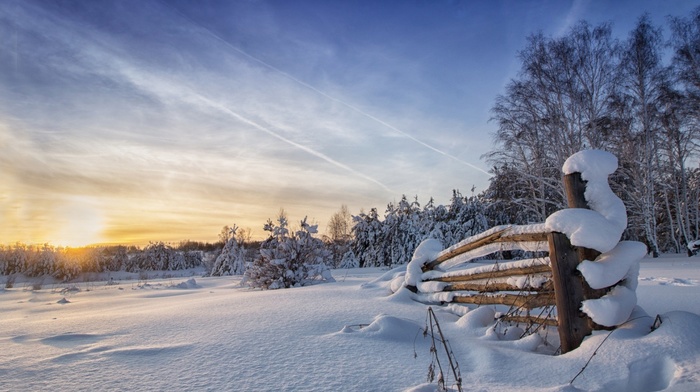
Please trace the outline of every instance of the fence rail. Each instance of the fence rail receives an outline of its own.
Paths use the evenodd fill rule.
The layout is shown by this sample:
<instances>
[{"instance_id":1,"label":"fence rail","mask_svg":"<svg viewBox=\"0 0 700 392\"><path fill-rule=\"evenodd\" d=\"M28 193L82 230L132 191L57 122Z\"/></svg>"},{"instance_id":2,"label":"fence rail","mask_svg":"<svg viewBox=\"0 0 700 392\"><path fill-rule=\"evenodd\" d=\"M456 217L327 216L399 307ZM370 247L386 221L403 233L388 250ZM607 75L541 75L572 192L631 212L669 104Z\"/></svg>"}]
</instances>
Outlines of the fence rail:
<instances>
[{"instance_id":1,"label":"fence rail","mask_svg":"<svg viewBox=\"0 0 700 392\"><path fill-rule=\"evenodd\" d=\"M450 293L446 296L430 297L431 290L424 291L414 286L407 287L413 292L427 294L426 302L433 298L446 298L452 303L486 305L503 305L526 310L526 314L507 314L502 317L507 321L556 326L560 337L562 354L579 347L585 336L598 328L580 309L583 300L601 298L609 289L592 290L577 270L577 265L585 259L594 260L600 253L594 250L572 246L566 234L542 231L544 224L526 226L506 226L492 229L492 233L484 232L443 251L422 266L424 279L420 282L431 282L444 283L432 287L440 287L431 293ZM548 249L538 249L544 253L548 253L550 257L542 257L543 262L531 265L516 263L496 264L490 268L445 272L438 269L446 264L452 267L471 261L471 257L459 259L471 251L477 257L503 250L517 248L519 243L539 243L548 244ZM588 208L584 195L585 183L578 172L563 176L563 181L570 208ZM557 318L530 316L530 310L556 306ZM513 283L513 279L520 280L520 284ZM528 284L536 278L537 284Z\"/></svg>"}]
</instances>

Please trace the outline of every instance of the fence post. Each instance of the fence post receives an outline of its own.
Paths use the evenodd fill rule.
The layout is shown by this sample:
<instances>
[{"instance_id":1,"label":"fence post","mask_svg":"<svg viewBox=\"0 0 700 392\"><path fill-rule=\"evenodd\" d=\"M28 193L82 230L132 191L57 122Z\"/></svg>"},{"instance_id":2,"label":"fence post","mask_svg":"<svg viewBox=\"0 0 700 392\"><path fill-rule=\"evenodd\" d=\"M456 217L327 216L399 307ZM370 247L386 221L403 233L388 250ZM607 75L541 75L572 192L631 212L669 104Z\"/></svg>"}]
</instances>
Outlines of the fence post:
<instances>
[{"instance_id":1,"label":"fence post","mask_svg":"<svg viewBox=\"0 0 700 392\"><path fill-rule=\"evenodd\" d=\"M572 246L568 238L563 233L549 233L548 237L558 319L558 329L560 337L562 354L578 348L585 337L589 335L596 326L580 309L583 300L588 299L600 298L605 291L591 289L576 266L584 260L594 260L601 253L596 250ZM564 175L563 182L569 208L589 208L584 196L586 184L581 177L580 172Z\"/></svg>"},{"instance_id":2,"label":"fence post","mask_svg":"<svg viewBox=\"0 0 700 392\"><path fill-rule=\"evenodd\" d=\"M548 234L553 285L555 293L555 299L557 311L558 327L562 354L578 348L585 337L592 332L590 325L580 309L584 296L582 277L577 268L579 257L565 234L554 232Z\"/></svg>"}]
</instances>

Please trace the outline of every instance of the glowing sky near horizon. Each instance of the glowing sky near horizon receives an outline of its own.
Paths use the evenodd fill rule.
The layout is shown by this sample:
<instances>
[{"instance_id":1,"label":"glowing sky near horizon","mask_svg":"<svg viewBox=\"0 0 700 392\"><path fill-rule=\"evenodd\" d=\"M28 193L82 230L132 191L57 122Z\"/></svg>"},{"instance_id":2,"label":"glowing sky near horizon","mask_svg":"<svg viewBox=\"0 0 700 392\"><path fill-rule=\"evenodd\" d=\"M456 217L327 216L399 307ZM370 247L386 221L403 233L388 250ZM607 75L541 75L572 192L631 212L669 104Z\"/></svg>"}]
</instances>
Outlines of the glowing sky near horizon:
<instances>
[{"instance_id":1,"label":"glowing sky near horizon","mask_svg":"<svg viewBox=\"0 0 700 392\"><path fill-rule=\"evenodd\" d=\"M611 21L622 39L645 10L657 24L664 25L666 15L686 16L698 1L361 1L159 1L77 1L4 0L0 2L0 244L19 242L76 246L98 243L144 244L153 241L215 241L222 225L249 227L257 238L263 236L262 225L284 207L293 223L307 216L322 226L344 203L353 214L375 207L381 212L404 194L425 204L432 195L438 203L447 203L453 189L483 191L488 185L488 165L480 157L492 148L489 111L497 95L518 70L517 54L529 34L539 31L557 36L582 17L593 23Z\"/></svg>"}]
</instances>

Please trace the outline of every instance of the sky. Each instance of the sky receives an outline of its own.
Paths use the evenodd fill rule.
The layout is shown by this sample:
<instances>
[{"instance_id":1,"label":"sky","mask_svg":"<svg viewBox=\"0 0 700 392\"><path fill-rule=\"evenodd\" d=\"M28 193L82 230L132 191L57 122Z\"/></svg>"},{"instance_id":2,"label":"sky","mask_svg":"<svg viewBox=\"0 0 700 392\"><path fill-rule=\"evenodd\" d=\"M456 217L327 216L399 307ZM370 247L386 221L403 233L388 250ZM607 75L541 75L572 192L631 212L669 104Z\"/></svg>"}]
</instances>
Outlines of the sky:
<instances>
[{"instance_id":1,"label":"sky","mask_svg":"<svg viewBox=\"0 0 700 392\"><path fill-rule=\"evenodd\" d=\"M318 224L321 235L330 216L346 204L352 215L376 207L380 213L404 195L425 204L432 196L438 204L447 204L454 188L465 194L484 191L489 185L489 164L481 157L493 148L490 108L520 67L516 56L530 34L560 35L581 18L594 24L611 21L615 35L623 39L643 12L648 11L656 24L665 25L666 15L686 16L700 1L674 1L408 1L126 0L120 1L0 0L0 245L18 242L72 246L95 244L146 244L150 241L215 241L224 224L250 228L254 238L264 238L263 225L283 208L294 226L305 217Z\"/></svg>"}]
</instances>

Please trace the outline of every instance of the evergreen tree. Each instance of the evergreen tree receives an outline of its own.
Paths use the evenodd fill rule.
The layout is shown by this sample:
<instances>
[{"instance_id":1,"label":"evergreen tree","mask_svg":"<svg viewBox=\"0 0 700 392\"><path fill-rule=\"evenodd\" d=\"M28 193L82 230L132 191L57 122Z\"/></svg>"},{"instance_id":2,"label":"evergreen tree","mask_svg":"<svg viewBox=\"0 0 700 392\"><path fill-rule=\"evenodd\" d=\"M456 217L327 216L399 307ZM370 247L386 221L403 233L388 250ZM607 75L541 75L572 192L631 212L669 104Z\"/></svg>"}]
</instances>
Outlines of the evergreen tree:
<instances>
[{"instance_id":1,"label":"evergreen tree","mask_svg":"<svg viewBox=\"0 0 700 392\"><path fill-rule=\"evenodd\" d=\"M245 249L239 246L236 234L238 227L235 225L229 228L230 234L226 243L223 248L221 253L217 258L212 266L211 273L212 276L234 275L243 275L245 272Z\"/></svg>"},{"instance_id":2,"label":"evergreen tree","mask_svg":"<svg viewBox=\"0 0 700 392\"><path fill-rule=\"evenodd\" d=\"M322 241L312 236L317 233L317 225L311 225L306 222L306 218L301 221L299 230L290 234L287 219L284 213L279 214L276 225L270 219L263 229L271 234L261 245L258 257L245 272L246 281L250 286L266 289L273 289L286 288L305 285L319 279L333 281L326 263L330 262L331 254L326 250Z\"/></svg>"}]
</instances>

